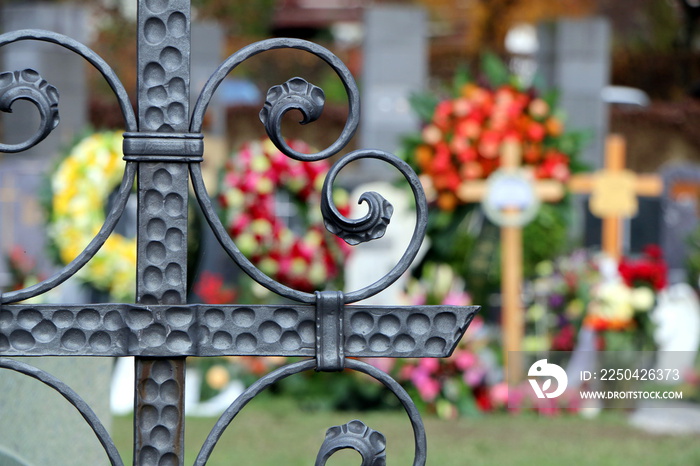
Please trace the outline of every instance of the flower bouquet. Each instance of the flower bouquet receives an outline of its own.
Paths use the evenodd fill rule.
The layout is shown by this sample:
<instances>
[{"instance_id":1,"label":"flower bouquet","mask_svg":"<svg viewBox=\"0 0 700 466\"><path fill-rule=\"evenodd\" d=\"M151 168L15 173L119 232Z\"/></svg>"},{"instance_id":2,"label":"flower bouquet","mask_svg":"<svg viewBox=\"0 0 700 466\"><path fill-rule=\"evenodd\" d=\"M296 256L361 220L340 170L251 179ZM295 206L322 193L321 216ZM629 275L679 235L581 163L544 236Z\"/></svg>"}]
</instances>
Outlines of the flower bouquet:
<instances>
[{"instance_id":1,"label":"flower bouquet","mask_svg":"<svg viewBox=\"0 0 700 466\"><path fill-rule=\"evenodd\" d=\"M588 307L583 325L596 331L599 336L599 349L610 351L654 351L656 347L653 337L654 325L649 315L656 302L656 294L667 286L667 267L661 256L661 252L657 245L647 246L642 257L636 259L624 258L619 262L618 271L620 280L611 280L600 283L594 289L592 294L593 298Z\"/></svg>"},{"instance_id":2,"label":"flower bouquet","mask_svg":"<svg viewBox=\"0 0 700 466\"><path fill-rule=\"evenodd\" d=\"M636 258L624 257L618 264L603 255L592 255L584 251L578 251L551 262L545 262L538 265L539 276L533 281L534 301L526 310L526 318L532 330L537 329L526 338L530 350L572 351L576 346L578 336L582 327L597 333L597 349L612 351L650 351L656 349L653 337L654 327L650 314L656 303L656 295L666 287L667 267L661 256L660 249L653 245L647 247L641 256Z\"/></svg>"},{"instance_id":3,"label":"flower bouquet","mask_svg":"<svg viewBox=\"0 0 700 466\"><path fill-rule=\"evenodd\" d=\"M463 76L459 79L453 97L434 102L434 107L430 111L425 97L414 97L414 106L422 105L421 115L425 124L419 137L411 140L412 162L419 173L430 197L441 210L452 211L459 204L469 202L460 198L460 186L474 180L485 179L500 166L501 145L508 140L518 140L522 149L522 166L531 171L533 177L566 181L570 174L571 157L578 149L577 136L565 134L561 115L556 108L555 93L543 95L533 88L525 88L502 67L491 73L487 82L478 83ZM483 68L493 69L496 58L488 55L485 59L492 65Z\"/></svg>"},{"instance_id":4,"label":"flower bouquet","mask_svg":"<svg viewBox=\"0 0 700 466\"><path fill-rule=\"evenodd\" d=\"M565 182L572 171L580 170L574 158L584 142L582 134L565 132L561 112L557 109L556 94L525 86L495 55L484 55L481 76L475 80L465 70L458 73L449 92L414 95L411 100L414 110L423 123L422 131L405 137L402 152L404 158L419 174L431 206L428 230L431 246L426 260L450 264L475 294L476 302L485 302L489 293L497 290L500 277L500 265L498 258L498 230L483 218L480 210L461 194L467 185L487 179L499 166L502 147L506 141L517 141L521 149L521 167L531 179L551 179ZM524 253L524 269L526 276L531 276L538 261L555 258L566 246L568 205L566 200L557 204L542 205L534 221L524 228L524 240L528 246Z\"/></svg>"},{"instance_id":5,"label":"flower bouquet","mask_svg":"<svg viewBox=\"0 0 700 466\"><path fill-rule=\"evenodd\" d=\"M314 162L301 162L290 158L280 152L269 139L246 142L228 161L220 183L219 200L222 207L221 218L237 246L262 272L287 285L302 291L310 292L324 288L335 279L339 279L342 274L342 265L349 252L349 245L326 231L320 211L321 187L330 165L325 160ZM334 191L334 200L339 211L344 215L349 215L347 192L339 189ZM292 149L302 152L311 152L309 146L298 140L287 141Z\"/></svg>"},{"instance_id":6,"label":"flower bouquet","mask_svg":"<svg viewBox=\"0 0 700 466\"><path fill-rule=\"evenodd\" d=\"M598 265L598 258L583 250L577 250L569 254L559 257L551 261L544 261L536 266L536 275L529 287L532 292L533 300L527 307L525 316L528 331L523 344L526 351L573 351L576 345L577 337L585 316L585 312L591 300L591 288L602 280Z\"/></svg>"}]
</instances>

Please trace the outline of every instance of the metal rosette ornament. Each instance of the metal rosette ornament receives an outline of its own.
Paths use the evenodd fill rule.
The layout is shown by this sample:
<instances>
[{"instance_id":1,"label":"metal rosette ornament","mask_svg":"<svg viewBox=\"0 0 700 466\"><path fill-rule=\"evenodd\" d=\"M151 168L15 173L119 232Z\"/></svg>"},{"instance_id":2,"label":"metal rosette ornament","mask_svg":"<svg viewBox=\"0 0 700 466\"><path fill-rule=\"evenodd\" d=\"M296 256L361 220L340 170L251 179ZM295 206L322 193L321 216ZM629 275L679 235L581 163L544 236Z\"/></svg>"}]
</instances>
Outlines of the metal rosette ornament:
<instances>
[{"instance_id":1,"label":"metal rosette ornament","mask_svg":"<svg viewBox=\"0 0 700 466\"><path fill-rule=\"evenodd\" d=\"M380 194L373 192L362 194L360 201L368 204L368 213L360 219L347 218L333 200L333 184L340 171L350 163L363 159L374 159L390 164L401 173L410 186L415 199L416 221L408 247L396 265L384 277L360 289L344 293L336 291L307 292L292 288L263 273L241 251L219 219L207 193L198 164L190 164L193 187L203 213L224 250L251 278L275 293L302 304L294 308L299 321L308 322L302 315L314 316L315 326L300 325L298 337L270 343L262 354L259 350L273 324L260 324L258 331L247 334L247 343L257 342L259 355L315 356L314 358L283 366L254 383L226 410L214 427L197 458L195 465L204 465L225 429L251 399L277 381L304 371L337 371L348 369L362 372L379 381L401 401L413 427L415 448L414 465L424 465L427 457L425 431L417 408L400 384L385 373L355 358L368 357L445 357L451 354L477 311L478 306L432 306L402 307L346 306L377 294L396 281L408 268L416 256L425 235L427 224L427 202L419 179L410 166L392 154L378 150L358 150L342 156L330 168L322 188L321 211L326 228L351 246L383 237L390 222L394 207ZM269 137L280 152L293 159L304 162L318 161L336 154L345 147L356 131L359 121L359 91L349 71L337 57L324 48L302 40L290 39L272 39L253 44L230 56L211 77L205 86L194 108L190 132L201 131L205 109L219 84L244 60L265 51L286 48L306 51L324 60L340 77L348 96L348 119L338 139L326 149L312 154L303 153L285 140L281 133L281 120L288 111L299 110L303 116L301 124L311 123L321 115L324 103L323 90L300 78L292 78L285 83L271 88L260 116ZM386 439L379 433L357 420L329 429L317 457L316 466L323 466L334 452L347 447L359 452L365 466L384 466ZM237 337L226 340L238 341Z\"/></svg>"}]
</instances>

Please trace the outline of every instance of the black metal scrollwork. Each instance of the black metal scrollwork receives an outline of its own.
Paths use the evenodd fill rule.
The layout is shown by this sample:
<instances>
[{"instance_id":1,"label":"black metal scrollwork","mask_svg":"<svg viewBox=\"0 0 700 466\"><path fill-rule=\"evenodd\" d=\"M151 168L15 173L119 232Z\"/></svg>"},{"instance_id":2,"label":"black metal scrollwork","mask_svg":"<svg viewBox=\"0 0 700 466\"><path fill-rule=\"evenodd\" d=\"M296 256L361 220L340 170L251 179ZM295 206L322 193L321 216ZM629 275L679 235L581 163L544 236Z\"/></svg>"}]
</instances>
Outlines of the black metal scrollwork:
<instances>
[{"instance_id":1,"label":"black metal scrollwork","mask_svg":"<svg viewBox=\"0 0 700 466\"><path fill-rule=\"evenodd\" d=\"M194 466L205 466L223 432L233 420L252 399L273 384L287 377L316 368L316 361L312 359L298 362L281 367L263 377L254 383L229 406L217 421L214 427L210 432L195 461ZM380 382L398 398L407 414L413 427L415 449L413 466L424 466L427 458L427 443L424 426L419 412L408 394L401 385L387 374L364 362L350 358L346 362L346 368L367 374ZM326 450L329 446L326 440L319 453L321 457L326 456ZM374 466L378 466L382 463L374 463ZM377 443L376 435L373 441ZM354 444L359 447L359 443Z\"/></svg>"},{"instance_id":2,"label":"black metal scrollwork","mask_svg":"<svg viewBox=\"0 0 700 466\"><path fill-rule=\"evenodd\" d=\"M23 151L41 142L58 124L58 91L32 70L0 74L0 110L9 111L12 102L21 99L29 100L37 106L42 117L40 129L31 139L21 144L15 145L0 144L0 152L18 152ZM115 201L100 230L86 248L70 263L49 278L28 288L2 294L0 302L9 303L31 298L52 289L78 272L97 252L113 231L126 206L133 184L136 171L136 163L127 163L123 178ZM120 106L128 131L137 131L136 118L125 88L112 69L103 59L88 47L69 37L54 32L35 29L27 29L0 35L0 47L19 41L34 40L56 44L73 52L84 58L100 72L114 92Z\"/></svg>"},{"instance_id":3,"label":"black metal scrollwork","mask_svg":"<svg viewBox=\"0 0 700 466\"><path fill-rule=\"evenodd\" d=\"M308 52L325 61L340 78L348 97L348 116L341 134L330 146L313 155L296 152L287 145L281 133L281 120L292 108L301 111L304 125L321 117L325 99L323 90L298 77L270 89L260 117L271 140L286 156L303 161L316 161L338 154L351 140L359 124L359 90L348 68L329 50L304 40L280 38L262 41L243 48L225 60L205 85L195 105L186 133L186 93L175 93L170 104L183 127L176 133L147 132L140 126L125 90L111 68L89 48L63 35L41 30L26 30L0 35L0 46L23 40L36 40L53 43L79 54L100 71L115 93L124 117L126 129L124 147L127 163L114 204L98 234L74 260L49 279L25 289L0 295L0 353L15 356L28 355L137 356L137 372L145 385L148 369L161 362L159 376L178 408L184 382L184 358L191 355L206 356L239 355L314 357L282 367L255 382L225 410L208 436L194 464L205 465L219 438L236 415L257 395L279 380L306 370L337 371L345 368L367 374L380 382L398 398L412 423L415 447L413 466L426 465L426 436L418 408L400 384L385 373L353 357L444 357L452 352L478 308L450 306L393 307L347 306L383 291L407 271L418 252L427 230L427 202L419 179L409 165L392 154L377 150L358 150L342 156L332 166L322 188L321 212L328 230L352 245L383 237L393 214L393 206L377 192L365 192L358 202L368 204L368 214L355 220L344 217L333 204L332 191L337 175L348 164L365 158L389 163L401 173L410 186L416 204L416 221L408 247L396 265L384 277L361 289L344 293L338 291L300 292L274 280L255 267L238 249L219 219L204 184L200 164L203 147L202 124L207 106L220 83L243 61L262 52L277 49L294 49ZM141 232L153 233L155 248L147 248L148 235L141 234L138 255L159 266L165 263L160 241L171 233L170 249L181 250L187 239L186 220L187 202L168 202L153 186L161 182L173 199L187 199L185 163L189 166L193 188L205 218L225 251L251 278L280 296L304 304L283 306L229 305L213 307L185 304L165 293L152 303L75 306L37 306L5 305L45 293L73 275L94 256L113 231L126 206L138 170L141 193L151 190L159 195L139 200L139 213L166 210L165 214L139 226ZM176 3L140 1L138 7L152 16L141 25L152 43L162 45L150 51L151 70L162 71L159 61L181 70L171 78L187 90L189 49L189 1L180 0ZM58 123L58 92L32 69L0 74L0 110L9 111L12 103L21 98L34 103L41 115L41 128L30 140L18 145L0 145L0 152L20 152L40 142ZM361 454L364 466L385 465L385 437L357 420L329 429L316 459L316 466L322 466L338 449L353 448ZM59 391L77 408L96 433L114 466L123 464L112 441L88 406L55 378L32 367L0 358L0 366L34 377ZM153 409L137 391L136 428L135 458L161 455L159 463L182 464L177 438L167 445L140 443L148 431L137 419ZM154 285L185 290L186 274L169 274L148 266L136 282L146 287ZM183 424L182 410L178 410L174 432ZM182 270L177 255L168 268ZM158 113L162 103L150 102ZM151 281L144 278L155 269ZM63 321L59 328L52 321Z\"/></svg>"},{"instance_id":4,"label":"black metal scrollwork","mask_svg":"<svg viewBox=\"0 0 700 466\"><path fill-rule=\"evenodd\" d=\"M272 139L283 143L276 146L285 154L298 160L311 161L324 159L337 153L346 146L357 130L359 123L359 91L350 71L336 56L322 46L303 40L286 38L279 38L260 41L243 48L224 61L206 83L194 107L190 127L191 132L201 132L204 114L214 93L223 80L241 63L251 57L266 51L281 49L294 49L308 52L324 60L337 74L344 86L348 97L348 117L342 132L336 141L324 150L315 154L305 154L294 151L285 144L279 130L277 119L288 110L295 108L306 114L303 124L314 120L313 115L323 107L319 105L320 89L310 85L300 78L293 78L286 86L289 92L284 93L287 98L276 104L271 105L270 117L263 117L267 122L264 126ZM291 101L296 106L287 106ZM278 91L272 91L274 97Z\"/></svg>"},{"instance_id":5,"label":"black metal scrollwork","mask_svg":"<svg viewBox=\"0 0 700 466\"><path fill-rule=\"evenodd\" d=\"M11 113L13 103L18 100L27 100L34 104L39 111L41 119L37 132L27 141L17 144L0 144L0 152L13 153L24 151L39 143L49 135L52 130L56 128L59 123L58 104L59 96L57 90L39 75L37 71L30 69L26 69L21 71L7 72L0 74L0 111Z\"/></svg>"},{"instance_id":6,"label":"black metal scrollwork","mask_svg":"<svg viewBox=\"0 0 700 466\"><path fill-rule=\"evenodd\" d=\"M339 214L327 197L323 197L321 206L325 225L328 230L352 246L364 242L383 237L393 213L393 206L377 192L364 192L357 203L361 204L365 201L369 206L369 211L363 218L356 220L350 220Z\"/></svg>"},{"instance_id":7,"label":"black metal scrollwork","mask_svg":"<svg viewBox=\"0 0 700 466\"><path fill-rule=\"evenodd\" d=\"M300 111L304 117L300 124L304 125L317 120L320 116L323 110L325 102L325 95L322 89L299 77L295 77L280 85L274 86L268 90L265 104L260 113L260 119L266 129L267 134L277 147L284 147L284 151L294 158L300 160L306 160L306 154L301 154L291 149L284 140L281 133L281 125L283 116L289 111L295 109Z\"/></svg>"},{"instance_id":8,"label":"black metal scrollwork","mask_svg":"<svg viewBox=\"0 0 700 466\"><path fill-rule=\"evenodd\" d=\"M269 135L280 151L297 160L312 161L329 157L345 147L356 130L359 122L359 95L354 79L343 63L327 49L306 41L294 39L271 39L256 43L242 49L229 57L210 78L202 91L194 109L190 129L193 133L201 131L205 111L216 89L226 76L245 60L264 51L283 48L289 48L307 51L326 61L338 74L348 94L349 115L342 133L331 146L315 154L303 154L290 149L280 133L280 120L287 111L298 108L304 115L303 124L317 119L323 107L323 91L300 78L294 78L282 85L272 87L268 93L267 102L259 114ZM427 203L420 181L409 165L392 154L376 150L363 150L347 154L334 164L325 181L322 193L322 212L327 229L352 245L382 237L389 223L393 210L392 205L378 193L365 193L359 200L369 205L369 214L359 219L348 219L339 213L332 200L332 186L338 172L349 163L362 158L373 158L389 163L399 170L409 183L416 202L416 225L408 248L396 266L384 277L363 289L345 294L345 303L355 302L376 294L390 285L404 273L417 254L424 237L427 225ZM190 170L195 194L205 217L225 251L252 278L275 293L296 301L311 304L315 302L315 296L289 288L264 274L251 263L238 249L219 220L210 200L198 165L190 164Z\"/></svg>"},{"instance_id":9,"label":"black metal scrollwork","mask_svg":"<svg viewBox=\"0 0 700 466\"><path fill-rule=\"evenodd\" d=\"M55 44L71 51L81 56L100 72L107 82L115 94L124 117L126 129L129 131L137 131L137 125L136 118L127 93L123 85L109 65L98 55L88 47L81 43L67 36L55 32L36 29L27 29L25 30L20 30L0 35L0 47L16 42L28 40L33 40L51 43ZM4 152L4 149L0 149L0 152Z\"/></svg>"}]
</instances>

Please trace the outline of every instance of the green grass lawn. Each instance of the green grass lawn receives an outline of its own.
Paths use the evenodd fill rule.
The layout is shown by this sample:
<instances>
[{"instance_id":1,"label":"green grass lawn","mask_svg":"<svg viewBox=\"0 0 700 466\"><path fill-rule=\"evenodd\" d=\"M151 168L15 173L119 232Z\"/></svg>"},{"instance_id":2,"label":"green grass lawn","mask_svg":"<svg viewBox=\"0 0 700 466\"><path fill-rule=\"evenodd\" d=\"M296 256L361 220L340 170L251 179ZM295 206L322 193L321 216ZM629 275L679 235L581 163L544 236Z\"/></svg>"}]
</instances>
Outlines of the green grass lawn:
<instances>
[{"instance_id":1,"label":"green grass lawn","mask_svg":"<svg viewBox=\"0 0 700 466\"><path fill-rule=\"evenodd\" d=\"M510 415L506 414L487 415L477 418L444 421L428 416L424 417L428 440L428 464L441 466L518 465L552 466L556 465L635 466L679 466L700 465L700 442L696 436L664 436L647 434L628 426L620 413L609 412L591 421L574 415L542 417L531 414ZM339 412L302 412L290 400L268 397L253 400L231 424L217 446L208 464L212 466L234 465L307 466L313 464L327 428L333 425L343 424L353 419L360 419L372 428L385 434L387 438L387 460L389 465L411 465L413 457L412 431L406 415L401 411L379 411L363 413ZM188 418L186 424L186 464L191 465L216 419ZM113 437L127 464L131 464L132 418L120 417L113 421ZM353 451L340 451L327 462L329 466L360 465L360 456Z\"/></svg>"}]
</instances>

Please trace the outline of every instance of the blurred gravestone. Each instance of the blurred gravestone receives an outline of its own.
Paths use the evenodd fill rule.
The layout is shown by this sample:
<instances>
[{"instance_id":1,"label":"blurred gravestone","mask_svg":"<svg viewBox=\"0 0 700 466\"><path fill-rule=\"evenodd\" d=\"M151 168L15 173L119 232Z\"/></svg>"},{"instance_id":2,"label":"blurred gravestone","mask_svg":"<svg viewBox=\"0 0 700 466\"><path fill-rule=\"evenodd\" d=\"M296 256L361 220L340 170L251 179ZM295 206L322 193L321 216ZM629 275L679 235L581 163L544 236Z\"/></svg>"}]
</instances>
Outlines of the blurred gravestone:
<instances>
[{"instance_id":1,"label":"blurred gravestone","mask_svg":"<svg viewBox=\"0 0 700 466\"><path fill-rule=\"evenodd\" d=\"M608 133L608 106L603 99L603 91L609 83L610 69L610 27L608 21L599 17L575 20L563 19L542 24L538 26L537 76L543 83L547 89L556 89L559 96L559 106L564 112L567 131L582 131L587 133L589 140L580 155L580 159L591 171L603 168L604 140ZM594 233L600 229L599 222L587 213L586 200L583 196L577 196L575 204L576 214L574 219L585 219L583 224L573 223L572 233L575 238L583 237L585 246L595 246L601 236ZM587 238L598 238L590 243Z\"/></svg>"},{"instance_id":2,"label":"blurred gravestone","mask_svg":"<svg viewBox=\"0 0 700 466\"><path fill-rule=\"evenodd\" d=\"M662 219L661 244L666 262L669 268L669 275L672 282L677 282L686 280L685 274L686 262L688 251L688 237L698 226L698 221L700 193L700 165L677 164L662 168L661 175L664 181L664 193L661 204ZM694 282L690 285L697 286Z\"/></svg>"},{"instance_id":3,"label":"blurred gravestone","mask_svg":"<svg viewBox=\"0 0 700 466\"><path fill-rule=\"evenodd\" d=\"M538 30L538 74L544 81L545 87L557 89L559 96L559 103L566 115L566 124L567 130L591 132L592 139L581 154L581 160L593 169L601 168L603 164L604 140L608 132L608 108L602 97L604 88L609 84L610 68L610 28L607 20L599 18L576 20L561 20L541 25Z\"/></svg>"},{"instance_id":4,"label":"blurred gravestone","mask_svg":"<svg viewBox=\"0 0 700 466\"><path fill-rule=\"evenodd\" d=\"M223 29L216 23L210 22L194 22L191 27L192 41L191 48L191 88L190 103L193 107L199 94L209 78L216 70L222 60L224 37ZM221 137L225 131L225 109L221 96L221 92L216 92L207 108L204 132Z\"/></svg>"},{"instance_id":5,"label":"blurred gravestone","mask_svg":"<svg viewBox=\"0 0 700 466\"><path fill-rule=\"evenodd\" d=\"M22 153L0 155L0 220L4 225L0 242L0 286L7 286L9 278L5 272L5 255L12 246L17 245L34 257L45 274L52 268L46 253L46 240L38 194L45 181L46 171L53 166L61 149L86 127L87 93L84 59L58 46L34 41L22 41L1 48L2 71L34 69L60 92L60 124L40 145ZM33 379L4 369L0 377L0 411L3 421L0 425L0 464L25 463L35 465L77 463L94 465L107 464L107 457L92 431L76 410L54 391ZM109 382L112 366L111 358L61 358L41 359L23 358L27 362L53 374L76 390L95 411L105 425L109 428ZM90 30L85 9L66 3L57 5L37 2L16 2L0 7L1 30L5 32L28 28L39 28L61 33L83 42L87 42L86 31ZM16 102L11 115L2 114L3 143L17 143L29 139L39 124L38 112L30 103ZM63 300L81 299L72 293Z\"/></svg>"},{"instance_id":6,"label":"blurred gravestone","mask_svg":"<svg viewBox=\"0 0 700 466\"><path fill-rule=\"evenodd\" d=\"M428 70L427 61L427 25L424 9L402 6L369 7L364 14L365 36L363 47L362 101L363 105L361 117L361 137L360 146L394 152L399 148L401 136L418 128L419 121L412 111L408 99L412 93L424 90L426 86ZM394 172L379 170L380 176L383 172L393 177ZM366 181L370 173L364 173L362 179Z\"/></svg>"},{"instance_id":7,"label":"blurred gravestone","mask_svg":"<svg viewBox=\"0 0 700 466\"><path fill-rule=\"evenodd\" d=\"M193 105L201 90L223 60L224 36L222 28L217 23L192 23L191 74L191 105ZM216 193L219 176L228 156L225 138L226 124L226 91L220 87L214 95L207 109L204 130L206 134L204 161L202 165L203 177L210 195ZM195 219L202 227L198 229L202 235L199 241L199 260L198 269L228 275L234 266L232 261L219 244L210 228L204 227L207 223L204 218ZM199 215L196 209L194 215ZM215 206L218 201L214 198Z\"/></svg>"}]
</instances>

